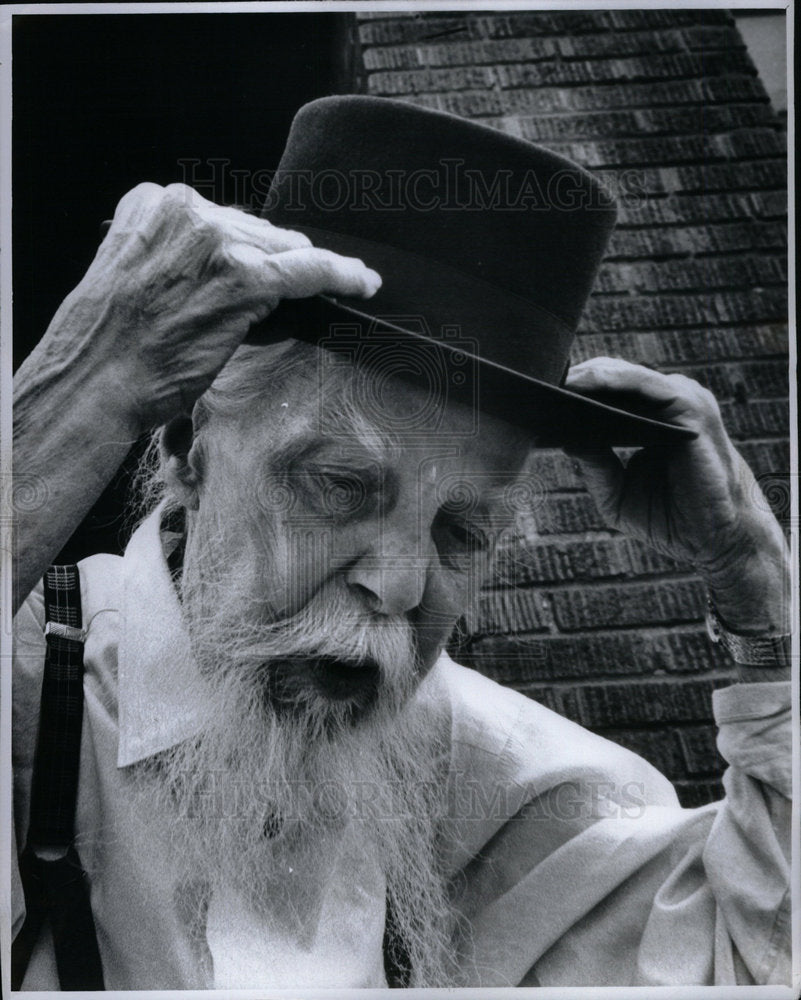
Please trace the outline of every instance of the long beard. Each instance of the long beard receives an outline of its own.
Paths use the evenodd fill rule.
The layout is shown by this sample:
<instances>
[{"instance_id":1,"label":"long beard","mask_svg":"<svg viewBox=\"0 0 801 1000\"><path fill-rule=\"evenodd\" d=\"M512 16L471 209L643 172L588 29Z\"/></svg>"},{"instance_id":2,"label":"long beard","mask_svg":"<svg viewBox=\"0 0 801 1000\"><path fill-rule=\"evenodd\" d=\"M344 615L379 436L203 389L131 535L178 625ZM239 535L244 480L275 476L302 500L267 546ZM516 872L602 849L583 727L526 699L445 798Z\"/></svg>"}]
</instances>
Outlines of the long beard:
<instances>
[{"instance_id":1,"label":"long beard","mask_svg":"<svg viewBox=\"0 0 801 1000\"><path fill-rule=\"evenodd\" d=\"M182 884L201 887L198 898L207 900L216 889L234 890L252 910L280 916L300 936L311 925L340 838L355 834L365 846L365 855L380 859L396 936L410 968L410 985L445 986L453 982L449 948L453 925L436 842L447 747L423 700L411 698L416 683L413 638L405 619L369 620L342 589L321 594L293 619L268 625L253 622L242 589L230 579L216 586L211 600L208 574L195 578L191 569L184 573L183 604L198 666L208 686L209 715L199 736L139 765L138 792L146 798L148 816L158 813L169 831L172 863ZM280 702L271 697L271 665L292 663L327 656L377 664L381 679L368 705L332 701L304 685L283 684ZM287 879L287 870L306 873L303 879Z\"/></svg>"}]
</instances>

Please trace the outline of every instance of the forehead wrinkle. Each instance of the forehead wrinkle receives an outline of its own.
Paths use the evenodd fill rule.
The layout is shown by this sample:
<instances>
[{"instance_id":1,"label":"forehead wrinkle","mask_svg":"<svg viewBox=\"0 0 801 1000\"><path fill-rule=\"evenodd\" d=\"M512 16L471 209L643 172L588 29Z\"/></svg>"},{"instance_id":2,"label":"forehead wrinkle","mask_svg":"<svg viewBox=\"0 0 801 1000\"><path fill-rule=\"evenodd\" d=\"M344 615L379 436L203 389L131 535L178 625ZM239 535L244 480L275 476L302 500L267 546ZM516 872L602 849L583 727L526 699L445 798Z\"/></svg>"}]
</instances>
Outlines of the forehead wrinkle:
<instances>
[{"instance_id":1,"label":"forehead wrinkle","mask_svg":"<svg viewBox=\"0 0 801 1000\"><path fill-rule=\"evenodd\" d=\"M320 436L343 447L356 445L371 459L379 464L397 461L402 450L402 443L392 431L385 427L381 427L357 411L353 411L346 405L343 410L335 411L328 407L324 417L329 425L325 432L321 432Z\"/></svg>"}]
</instances>

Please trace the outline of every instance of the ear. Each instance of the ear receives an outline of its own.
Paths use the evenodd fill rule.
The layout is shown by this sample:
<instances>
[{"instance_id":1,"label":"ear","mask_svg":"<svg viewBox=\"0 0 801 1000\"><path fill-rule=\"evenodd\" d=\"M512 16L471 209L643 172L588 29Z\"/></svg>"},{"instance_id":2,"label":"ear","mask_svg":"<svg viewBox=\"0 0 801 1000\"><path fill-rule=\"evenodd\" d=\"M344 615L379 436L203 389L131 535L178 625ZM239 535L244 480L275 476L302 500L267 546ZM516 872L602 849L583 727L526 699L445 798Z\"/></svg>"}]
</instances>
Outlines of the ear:
<instances>
[{"instance_id":1,"label":"ear","mask_svg":"<svg viewBox=\"0 0 801 1000\"><path fill-rule=\"evenodd\" d=\"M192 420L188 415L184 414L172 419L161 431L159 446L161 461L167 486L171 491L187 509L196 510L199 505L199 490L202 480L202 466L199 443L195 437Z\"/></svg>"}]
</instances>

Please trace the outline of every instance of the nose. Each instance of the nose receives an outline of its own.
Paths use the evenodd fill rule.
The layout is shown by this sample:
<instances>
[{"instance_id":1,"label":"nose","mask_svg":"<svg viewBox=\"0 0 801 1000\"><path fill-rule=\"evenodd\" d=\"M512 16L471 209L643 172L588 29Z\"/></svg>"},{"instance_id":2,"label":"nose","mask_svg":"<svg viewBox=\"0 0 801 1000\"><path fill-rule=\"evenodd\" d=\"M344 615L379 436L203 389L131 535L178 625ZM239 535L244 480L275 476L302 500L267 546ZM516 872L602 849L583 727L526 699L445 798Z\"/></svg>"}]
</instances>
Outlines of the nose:
<instances>
[{"instance_id":1,"label":"nose","mask_svg":"<svg viewBox=\"0 0 801 1000\"><path fill-rule=\"evenodd\" d=\"M430 552L422 552L410 540L397 537L383 537L380 552L372 547L353 562L345 574L346 583L358 592L372 612L387 615L402 615L419 606L425 591L431 559Z\"/></svg>"}]
</instances>

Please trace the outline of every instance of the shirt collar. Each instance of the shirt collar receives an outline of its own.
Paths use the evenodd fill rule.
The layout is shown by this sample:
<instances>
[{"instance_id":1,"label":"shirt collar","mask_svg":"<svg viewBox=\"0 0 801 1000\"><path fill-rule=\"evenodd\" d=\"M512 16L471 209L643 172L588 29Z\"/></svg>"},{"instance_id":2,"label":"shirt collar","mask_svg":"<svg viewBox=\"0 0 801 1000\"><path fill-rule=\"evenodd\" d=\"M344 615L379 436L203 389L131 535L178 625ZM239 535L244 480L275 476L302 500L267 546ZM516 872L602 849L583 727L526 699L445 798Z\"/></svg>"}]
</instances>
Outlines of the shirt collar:
<instances>
[{"instance_id":1,"label":"shirt collar","mask_svg":"<svg viewBox=\"0 0 801 1000\"><path fill-rule=\"evenodd\" d=\"M123 562L122 625L118 656L119 700L119 738L117 766L124 767L167 749L199 733L208 712L208 693L193 658L178 599L167 565L160 533L162 509L158 508L135 531L125 551Z\"/></svg>"}]
</instances>

